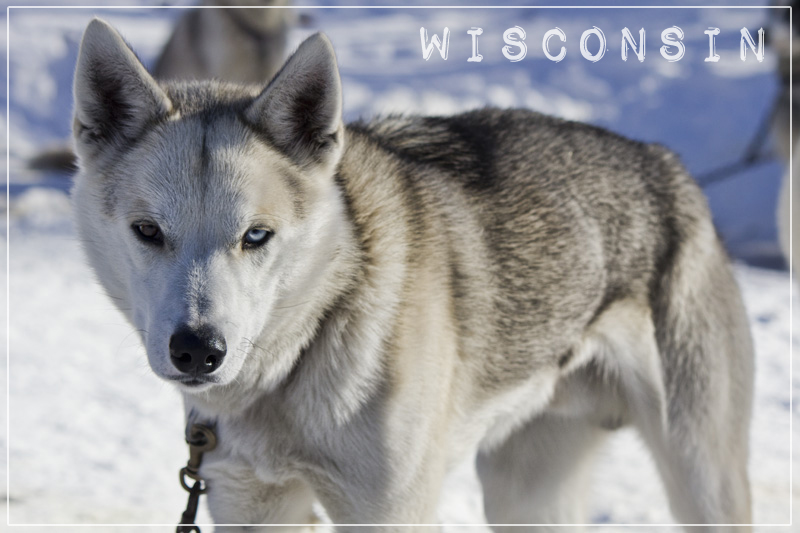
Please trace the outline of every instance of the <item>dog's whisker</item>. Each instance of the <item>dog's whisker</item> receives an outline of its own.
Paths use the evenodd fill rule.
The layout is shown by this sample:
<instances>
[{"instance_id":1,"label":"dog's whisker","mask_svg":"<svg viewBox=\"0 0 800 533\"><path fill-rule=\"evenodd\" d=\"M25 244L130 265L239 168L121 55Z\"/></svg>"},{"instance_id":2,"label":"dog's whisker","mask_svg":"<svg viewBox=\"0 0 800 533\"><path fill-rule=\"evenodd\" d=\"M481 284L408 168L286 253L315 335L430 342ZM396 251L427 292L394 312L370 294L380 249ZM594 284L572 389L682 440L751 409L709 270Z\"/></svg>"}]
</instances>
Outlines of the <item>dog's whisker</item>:
<instances>
[{"instance_id":1,"label":"dog's whisker","mask_svg":"<svg viewBox=\"0 0 800 533\"><path fill-rule=\"evenodd\" d=\"M309 300L306 301L294 304L292 304L284 306L279 306L272 308L278 310L288 309L305 305L312 302Z\"/></svg>"}]
</instances>

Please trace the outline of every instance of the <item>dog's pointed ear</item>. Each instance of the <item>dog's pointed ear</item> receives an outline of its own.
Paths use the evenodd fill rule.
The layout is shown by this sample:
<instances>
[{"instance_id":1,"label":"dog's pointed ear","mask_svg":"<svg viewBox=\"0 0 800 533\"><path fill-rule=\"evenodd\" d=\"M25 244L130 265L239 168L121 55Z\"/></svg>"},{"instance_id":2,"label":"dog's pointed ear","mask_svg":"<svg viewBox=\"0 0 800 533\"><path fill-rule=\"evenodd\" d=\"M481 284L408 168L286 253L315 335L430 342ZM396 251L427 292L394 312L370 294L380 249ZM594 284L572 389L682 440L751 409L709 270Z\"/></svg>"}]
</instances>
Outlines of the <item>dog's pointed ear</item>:
<instances>
[{"instance_id":1,"label":"dog's pointed ear","mask_svg":"<svg viewBox=\"0 0 800 533\"><path fill-rule=\"evenodd\" d=\"M173 107L168 97L144 67L130 47L113 27L99 18L94 18L87 27L82 38L74 79L74 109L73 130L78 154L83 158L90 158L101 148L110 144L119 144L135 140L150 123L167 115Z\"/></svg>"},{"instance_id":2,"label":"dog's pointed ear","mask_svg":"<svg viewBox=\"0 0 800 533\"><path fill-rule=\"evenodd\" d=\"M342 102L341 83L333 47L327 37L320 32L305 40L264 90L244 112L244 119L260 132L265 134L272 144L301 166L316 165L336 165L343 147Z\"/></svg>"}]
</instances>

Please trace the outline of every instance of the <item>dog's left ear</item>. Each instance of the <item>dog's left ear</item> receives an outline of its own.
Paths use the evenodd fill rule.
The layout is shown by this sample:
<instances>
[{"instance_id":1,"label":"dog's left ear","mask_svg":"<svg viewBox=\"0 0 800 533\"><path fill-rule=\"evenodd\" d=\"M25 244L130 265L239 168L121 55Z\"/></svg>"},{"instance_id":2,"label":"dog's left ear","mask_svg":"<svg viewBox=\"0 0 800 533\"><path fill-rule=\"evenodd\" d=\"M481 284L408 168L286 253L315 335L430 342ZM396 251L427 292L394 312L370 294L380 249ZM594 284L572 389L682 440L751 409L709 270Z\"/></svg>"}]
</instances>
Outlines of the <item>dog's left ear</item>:
<instances>
[{"instance_id":1,"label":"dog's left ear","mask_svg":"<svg viewBox=\"0 0 800 533\"><path fill-rule=\"evenodd\" d=\"M332 167L338 162L343 146L342 99L341 83L333 47L327 37L320 32L305 40L264 90L245 111L244 118L254 127L265 134L272 144L301 166L323 165Z\"/></svg>"}]
</instances>

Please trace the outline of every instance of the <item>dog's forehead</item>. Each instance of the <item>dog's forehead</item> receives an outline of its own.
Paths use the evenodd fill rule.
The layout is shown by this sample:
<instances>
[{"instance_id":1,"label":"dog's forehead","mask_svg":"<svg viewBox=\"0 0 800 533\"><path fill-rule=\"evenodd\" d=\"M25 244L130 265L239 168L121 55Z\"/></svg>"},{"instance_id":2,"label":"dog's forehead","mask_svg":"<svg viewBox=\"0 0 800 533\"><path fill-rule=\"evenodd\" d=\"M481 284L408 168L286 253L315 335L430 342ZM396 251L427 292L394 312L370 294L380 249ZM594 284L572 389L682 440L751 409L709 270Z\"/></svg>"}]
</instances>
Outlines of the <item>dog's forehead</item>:
<instances>
[{"instance_id":1,"label":"dog's forehead","mask_svg":"<svg viewBox=\"0 0 800 533\"><path fill-rule=\"evenodd\" d=\"M134 201L145 209L159 214L174 227L199 228L211 220L225 232L239 231L243 223L258 217L273 218L277 221L293 219L297 206L296 190L290 166L282 156L265 144L233 114L219 114L215 116L199 115L182 118L162 125L144 139L140 157L136 174L130 181L128 189ZM135 158L139 149L130 155Z\"/></svg>"}]
</instances>

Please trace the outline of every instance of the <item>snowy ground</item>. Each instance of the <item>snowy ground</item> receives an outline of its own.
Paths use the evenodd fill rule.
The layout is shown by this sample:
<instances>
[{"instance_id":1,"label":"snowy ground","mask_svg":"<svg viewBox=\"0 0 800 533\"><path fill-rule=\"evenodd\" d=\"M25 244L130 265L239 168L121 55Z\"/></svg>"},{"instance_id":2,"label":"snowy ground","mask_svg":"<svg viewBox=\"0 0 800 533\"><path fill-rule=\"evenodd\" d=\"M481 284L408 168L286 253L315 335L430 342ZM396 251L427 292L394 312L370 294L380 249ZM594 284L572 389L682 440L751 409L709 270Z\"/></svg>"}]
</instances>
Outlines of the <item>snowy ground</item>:
<instances>
[{"instance_id":1,"label":"snowy ground","mask_svg":"<svg viewBox=\"0 0 800 533\"><path fill-rule=\"evenodd\" d=\"M10 112L8 116L11 196L8 208L9 328L0 331L9 341L9 419L0 428L11 462L0 467L10 473L10 519L12 524L171 524L179 517L186 499L177 482L177 469L186 461L180 401L176 391L152 376L136 335L103 294L84 262L69 216L68 179L35 174L25 169L25 158L68 135L71 73L81 31L92 14L99 13L121 29L146 62L152 61L169 33L175 10L12 10L10 20ZM594 122L640 139L659 142L677 150L693 173L700 173L737 159L774 95L774 60L739 62L738 29L746 25L755 33L766 17L756 10L381 10L306 10L314 26L292 33L294 44L316 28L326 31L336 46L344 81L347 118L397 111L445 114L483 105L525 106L569 118ZM750 468L756 523L787 524L790 517L790 457L800 458L790 446L792 421L796 443L800 434L800 407L791 408L790 394L800 392L800 375L791 373L790 344L798 329L789 325L790 282L786 271L767 271L739 263L736 268L747 305L757 349L756 401L752 427ZM590 520L595 523L655 524L672 522L650 459L633 433L622 431L603 450L591 491ZM772 218L780 166L773 163L708 189L717 222L733 251L742 258L774 248ZM440 514L443 523L482 523L480 491L469 467L462 469L447 485ZM419 26L441 33L443 25L452 29L451 57L446 63L436 54L426 63L419 53ZM607 56L596 64L581 58L576 45L580 32L594 25L602 28L609 40ZM500 54L502 30L515 25L523 27L529 36L529 57L512 65ZM645 61L619 59L619 31L624 27L648 30L648 52ZM668 63L659 56L661 29L678 24L686 33L687 55L680 63ZM544 60L540 45L541 34L556 25L568 33L567 59L557 64ZM708 46L702 31L710 25L723 29L716 48L723 59L715 65L702 62ZM485 62L469 65L470 41L465 31L474 25L485 28L480 47Z\"/></svg>"}]
</instances>

